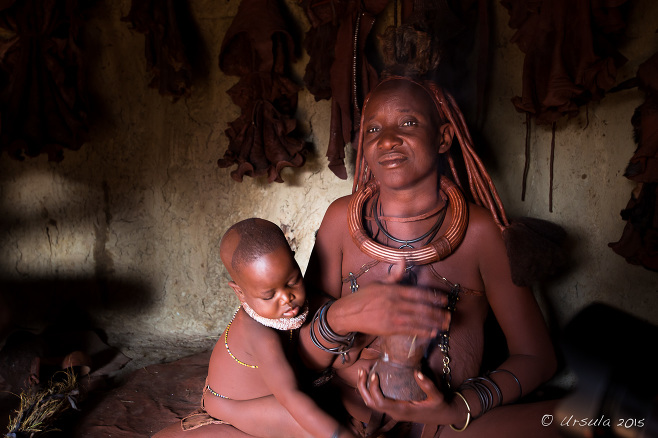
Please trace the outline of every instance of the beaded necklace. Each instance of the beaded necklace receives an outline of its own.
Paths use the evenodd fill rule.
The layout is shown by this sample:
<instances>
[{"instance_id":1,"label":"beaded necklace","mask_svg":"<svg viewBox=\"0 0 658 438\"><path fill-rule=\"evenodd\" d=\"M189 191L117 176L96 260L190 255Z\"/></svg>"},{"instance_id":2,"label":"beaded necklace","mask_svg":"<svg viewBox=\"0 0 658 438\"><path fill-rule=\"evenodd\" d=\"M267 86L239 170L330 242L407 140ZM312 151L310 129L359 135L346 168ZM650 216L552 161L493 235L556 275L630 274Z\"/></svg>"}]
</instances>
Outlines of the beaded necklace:
<instances>
[{"instance_id":1,"label":"beaded necklace","mask_svg":"<svg viewBox=\"0 0 658 438\"><path fill-rule=\"evenodd\" d=\"M259 367L256 365L251 365L241 361L235 356L234 355L231 351L228 344L228 338L229 330L240 308L238 308L235 312L232 318L226 328L224 338L225 342L224 343L227 351L230 356L238 363L246 367L254 369L256 369Z\"/></svg>"},{"instance_id":2,"label":"beaded necklace","mask_svg":"<svg viewBox=\"0 0 658 438\"><path fill-rule=\"evenodd\" d=\"M278 330L291 330L299 328L302 326L308 314L308 307L306 302L300 312L296 317L288 318L266 318L260 315L249 306L247 302L243 302L242 306L245 311L250 317L264 326Z\"/></svg>"},{"instance_id":3,"label":"beaded necklace","mask_svg":"<svg viewBox=\"0 0 658 438\"><path fill-rule=\"evenodd\" d=\"M294 318L287 318L273 319L265 318L259 315L245 303L242 303L242 307L248 315L258 322L265 326L279 330L285 330L289 329L290 333L289 341L292 341L293 335L293 331L301 326L305 320L308 313L308 307L306 304L301 314ZM251 365L241 361L231 352L228 343L228 335L231 325L240 309L240 307L238 307L226 328L224 336L224 344L229 355L238 363L246 367L257 369L258 365ZM290 321L282 326L282 320Z\"/></svg>"}]
</instances>

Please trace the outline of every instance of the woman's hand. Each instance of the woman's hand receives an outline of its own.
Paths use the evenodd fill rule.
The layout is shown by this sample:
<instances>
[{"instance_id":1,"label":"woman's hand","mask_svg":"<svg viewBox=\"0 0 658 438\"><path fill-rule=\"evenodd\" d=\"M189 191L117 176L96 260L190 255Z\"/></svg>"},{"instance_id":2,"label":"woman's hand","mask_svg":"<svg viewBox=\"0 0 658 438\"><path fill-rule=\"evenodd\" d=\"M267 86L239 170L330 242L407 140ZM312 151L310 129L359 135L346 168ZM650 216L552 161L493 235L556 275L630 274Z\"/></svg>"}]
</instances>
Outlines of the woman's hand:
<instances>
[{"instance_id":1,"label":"woman's hand","mask_svg":"<svg viewBox=\"0 0 658 438\"><path fill-rule=\"evenodd\" d=\"M368 334L381 336L398 334L413 335L423 338L434 338L439 331L448 330L450 322L450 313L445 308L448 302L447 296L444 292L426 288L399 284L404 274L404 264L400 263L391 269L391 274L382 282L374 282L359 288L358 292L344 296L331 306L327 315L329 324L336 332L345 333L354 331Z\"/></svg>"},{"instance_id":2,"label":"woman's hand","mask_svg":"<svg viewBox=\"0 0 658 438\"><path fill-rule=\"evenodd\" d=\"M463 423L466 417L465 413L461 412L460 407L465 407L457 404L457 399L450 403L446 401L444 395L439 391L431 380L426 377L419 371L414 374L416 382L426 395L426 399L421 401L403 401L386 398L382 392L379 383L379 378L377 374L372 375L368 386L368 373L366 369L360 369L357 384L358 389L365 403L370 409L388 414L395 420L426 424L454 424Z\"/></svg>"}]
</instances>

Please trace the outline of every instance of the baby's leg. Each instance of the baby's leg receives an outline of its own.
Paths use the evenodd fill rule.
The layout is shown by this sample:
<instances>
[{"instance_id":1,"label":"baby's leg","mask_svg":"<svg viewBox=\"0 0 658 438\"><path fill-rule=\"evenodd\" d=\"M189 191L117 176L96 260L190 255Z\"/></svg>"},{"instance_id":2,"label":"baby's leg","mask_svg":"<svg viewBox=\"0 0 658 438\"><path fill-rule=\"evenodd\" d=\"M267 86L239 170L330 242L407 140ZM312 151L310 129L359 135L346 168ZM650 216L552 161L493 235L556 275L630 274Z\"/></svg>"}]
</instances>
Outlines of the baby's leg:
<instances>
[{"instance_id":1,"label":"baby's leg","mask_svg":"<svg viewBox=\"0 0 658 438\"><path fill-rule=\"evenodd\" d=\"M245 438L249 437L268 438L279 438L283 436L293 438L310 438L311 436L299 426L297 422L284 410L289 418L281 418L275 421L268 421L261 417L261 415L254 416L249 424L242 426L259 435L251 435L236 428L228 424L209 424L190 430L183 430L179 421L154 434L152 438L214 438L218 437L227 438Z\"/></svg>"},{"instance_id":2,"label":"baby's leg","mask_svg":"<svg viewBox=\"0 0 658 438\"><path fill-rule=\"evenodd\" d=\"M303 429L292 416L277 400L273 395L250 400L232 400L211 396L207 392L204 396L206 411L216 418L220 418L236 428L253 436L261 438L279 438L283 437L298 438L311 438L310 434Z\"/></svg>"}]
</instances>

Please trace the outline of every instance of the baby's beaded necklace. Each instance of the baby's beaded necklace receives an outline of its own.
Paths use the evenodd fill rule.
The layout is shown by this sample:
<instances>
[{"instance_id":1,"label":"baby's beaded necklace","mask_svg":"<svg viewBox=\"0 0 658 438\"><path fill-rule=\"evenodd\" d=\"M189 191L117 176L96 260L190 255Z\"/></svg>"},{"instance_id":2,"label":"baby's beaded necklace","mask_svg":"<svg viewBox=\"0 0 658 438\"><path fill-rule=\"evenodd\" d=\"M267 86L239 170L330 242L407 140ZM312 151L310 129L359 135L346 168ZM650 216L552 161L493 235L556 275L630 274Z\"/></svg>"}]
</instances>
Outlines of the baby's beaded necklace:
<instances>
[{"instance_id":1,"label":"baby's beaded necklace","mask_svg":"<svg viewBox=\"0 0 658 438\"><path fill-rule=\"evenodd\" d=\"M240 306L235 312L228 325L225 331L224 338L224 343L227 351L230 356L238 363L246 367L254 369L256 369L259 367L256 365L251 365L241 361L232 353L229 347L228 342L228 336L229 330L237 314L240 309Z\"/></svg>"},{"instance_id":2,"label":"baby's beaded necklace","mask_svg":"<svg viewBox=\"0 0 658 438\"><path fill-rule=\"evenodd\" d=\"M238 313L241 307L238 307L234 313L224 332L224 341L225 347L230 357L234 359L238 363L246 367L254 369L258 369L258 365L251 365L241 361L232 353L229 347L228 342L228 335L230 327ZM305 306L302 314L295 318L301 327L301 323L303 323L308 313L308 307ZM245 304L244 302L242 306L246 313L253 318L252 314L257 315L253 310ZM293 333L293 329L290 329L290 341L292 341ZM257 322L262 323L259 319L254 318ZM259 316L260 319L266 319L264 318ZM271 325L265 325L269 327Z\"/></svg>"}]
</instances>

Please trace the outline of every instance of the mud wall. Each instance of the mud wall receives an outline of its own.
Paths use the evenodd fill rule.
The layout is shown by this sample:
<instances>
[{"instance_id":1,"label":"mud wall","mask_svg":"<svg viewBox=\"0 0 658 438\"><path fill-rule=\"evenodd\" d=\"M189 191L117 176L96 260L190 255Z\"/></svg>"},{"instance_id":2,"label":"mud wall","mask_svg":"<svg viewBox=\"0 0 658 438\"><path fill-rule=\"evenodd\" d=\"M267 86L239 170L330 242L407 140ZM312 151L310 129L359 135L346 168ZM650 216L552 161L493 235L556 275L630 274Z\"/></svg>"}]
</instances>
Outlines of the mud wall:
<instances>
[{"instance_id":1,"label":"mud wall","mask_svg":"<svg viewBox=\"0 0 658 438\"><path fill-rule=\"evenodd\" d=\"M84 30L86 68L89 83L91 140L78 151L66 153L62 163L50 163L44 156L19 162L0 155L0 277L3 337L17 327L39 330L54 325L101 327L108 342L142 363L168 360L211 346L237 305L218 255L218 241L225 230L237 220L256 215L288 227L300 266L306 267L315 232L330 201L351 191L352 180L341 181L328 170L325 155L330 117L330 102L316 100L304 89L299 94L298 119L308 141L314 144L302 169L285 169L282 185L248 177L239 184L215 164L227 148L226 125L240 114L225 92L237 81L223 74L216 65L222 39L236 12L239 1L190 1L200 43L196 48L200 61L191 96L174 102L148 87L142 36L120 20L131 9L129 0L96 3L88 12ZM629 264L606 246L620 237L625 224L619 216L634 186L622 175L635 147L629 118L644 98L637 88L607 96L574 119L557 124L553 212L548 212L548 184L550 129L539 127L531 129L532 152L526 201L519 200L525 141L525 117L514 109L509 99L521 92L522 52L509 41L514 31L507 27L508 12L494 2L495 24L487 115L483 129L491 172L511 215L530 215L555 221L569 231L574 263L567 273L537 288L536 292L550 322L558 327L591 301L605 301L658 324L657 274ZM658 4L650 0L637 0L623 52L630 60L619 74L619 81L633 77L638 65L658 50ZM303 32L309 26L294 0L286 3ZM293 69L299 81L308 57L304 53ZM348 146L348 174L352 173L352 153Z\"/></svg>"}]
</instances>

